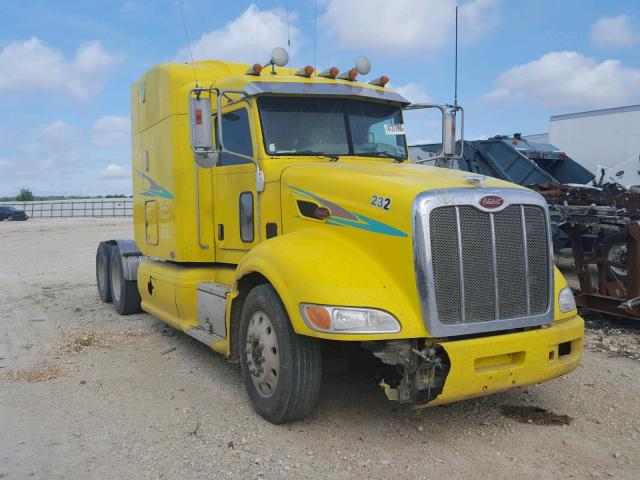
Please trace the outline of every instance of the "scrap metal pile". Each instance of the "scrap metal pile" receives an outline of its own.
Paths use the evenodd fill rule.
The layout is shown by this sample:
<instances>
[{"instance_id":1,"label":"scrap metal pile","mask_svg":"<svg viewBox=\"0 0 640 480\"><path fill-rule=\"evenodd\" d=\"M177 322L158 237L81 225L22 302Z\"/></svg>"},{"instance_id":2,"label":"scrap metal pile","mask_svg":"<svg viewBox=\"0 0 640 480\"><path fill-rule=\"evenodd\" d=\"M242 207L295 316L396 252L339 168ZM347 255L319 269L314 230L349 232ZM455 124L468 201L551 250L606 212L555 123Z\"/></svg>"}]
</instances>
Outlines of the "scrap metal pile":
<instances>
[{"instance_id":1,"label":"scrap metal pile","mask_svg":"<svg viewBox=\"0 0 640 480\"><path fill-rule=\"evenodd\" d=\"M640 218L640 191L632 189L627 189L616 184L607 184L600 188L573 185L551 184L537 185L532 187L544 196L550 205L562 206L607 207L619 211L621 215L632 219L636 219Z\"/></svg>"},{"instance_id":2,"label":"scrap metal pile","mask_svg":"<svg viewBox=\"0 0 640 480\"><path fill-rule=\"evenodd\" d=\"M633 318L640 318L640 195L635 189L628 190L615 184L609 184L599 188L583 186L557 185L546 184L533 187L547 199L553 224L565 233L573 254L575 269L580 285L580 291L576 296L577 305L593 310Z\"/></svg>"}]
</instances>

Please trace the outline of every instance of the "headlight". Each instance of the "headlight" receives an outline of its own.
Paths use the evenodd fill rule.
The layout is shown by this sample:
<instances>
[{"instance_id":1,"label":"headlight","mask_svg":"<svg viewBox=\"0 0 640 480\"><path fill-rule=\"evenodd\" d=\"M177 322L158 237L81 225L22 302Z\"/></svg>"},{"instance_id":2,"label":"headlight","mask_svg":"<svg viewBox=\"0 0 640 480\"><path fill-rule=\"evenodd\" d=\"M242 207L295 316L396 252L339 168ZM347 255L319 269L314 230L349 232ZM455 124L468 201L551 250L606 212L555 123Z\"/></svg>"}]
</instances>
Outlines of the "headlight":
<instances>
[{"instance_id":1,"label":"headlight","mask_svg":"<svg viewBox=\"0 0 640 480\"><path fill-rule=\"evenodd\" d=\"M301 304L301 312L303 317L309 327L317 331L335 333L395 333L400 331L400 324L392 315L384 311L375 309L327 306L310 304Z\"/></svg>"},{"instance_id":2,"label":"headlight","mask_svg":"<svg viewBox=\"0 0 640 480\"><path fill-rule=\"evenodd\" d=\"M574 296L570 288L571 287L566 287L559 293L558 301L560 312L565 313L576 309L576 305Z\"/></svg>"}]
</instances>

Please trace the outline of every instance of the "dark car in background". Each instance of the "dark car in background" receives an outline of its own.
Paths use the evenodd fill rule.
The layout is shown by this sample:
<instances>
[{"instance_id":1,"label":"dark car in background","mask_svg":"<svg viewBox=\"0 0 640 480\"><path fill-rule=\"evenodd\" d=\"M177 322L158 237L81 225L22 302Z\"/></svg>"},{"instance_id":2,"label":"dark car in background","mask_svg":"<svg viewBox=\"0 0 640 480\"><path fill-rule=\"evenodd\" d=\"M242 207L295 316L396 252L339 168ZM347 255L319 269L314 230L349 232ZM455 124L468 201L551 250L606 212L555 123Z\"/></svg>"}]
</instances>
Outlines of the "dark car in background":
<instances>
[{"instance_id":1,"label":"dark car in background","mask_svg":"<svg viewBox=\"0 0 640 480\"><path fill-rule=\"evenodd\" d=\"M21 210L18 210L12 207L8 206L0 206L0 221L4 220L15 221L23 221L29 218L25 212Z\"/></svg>"}]
</instances>

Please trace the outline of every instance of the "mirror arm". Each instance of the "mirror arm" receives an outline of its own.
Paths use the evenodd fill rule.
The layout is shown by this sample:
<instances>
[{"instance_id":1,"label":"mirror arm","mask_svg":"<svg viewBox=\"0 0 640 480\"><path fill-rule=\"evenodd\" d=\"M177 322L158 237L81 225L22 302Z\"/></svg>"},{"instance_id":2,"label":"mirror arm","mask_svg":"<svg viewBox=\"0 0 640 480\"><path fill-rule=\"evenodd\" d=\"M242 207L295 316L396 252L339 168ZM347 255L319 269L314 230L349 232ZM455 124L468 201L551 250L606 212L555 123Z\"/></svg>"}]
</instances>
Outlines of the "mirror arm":
<instances>
[{"instance_id":1,"label":"mirror arm","mask_svg":"<svg viewBox=\"0 0 640 480\"><path fill-rule=\"evenodd\" d=\"M229 93L246 95L244 90L218 90L217 115L218 120L216 124L218 134L217 137L218 139L217 146L220 153L225 152L222 132L222 102L221 100L223 96L230 101L232 101L227 94ZM256 192L259 194L263 192L265 186L264 177L264 173L261 169L257 160L250 156L232 152L228 152L231 154L249 160L255 165L256 171ZM258 194L257 205L259 208L259 200L260 196Z\"/></svg>"},{"instance_id":2,"label":"mirror arm","mask_svg":"<svg viewBox=\"0 0 640 480\"><path fill-rule=\"evenodd\" d=\"M421 164L427 161L431 161L443 159L449 161L462 159L464 152L464 109L459 105L451 105L449 104L443 105L427 103L415 103L407 106L403 109L406 110L431 109L432 108L439 109L442 115L442 149L435 157L431 157L423 160L419 160L413 163ZM460 143L461 147L459 153L452 155L448 155L444 154L444 143L446 135L445 133L447 128L446 121L446 114L448 111L454 114L458 111L462 112L460 122L461 126L460 131ZM454 137L454 146L456 141Z\"/></svg>"}]
</instances>

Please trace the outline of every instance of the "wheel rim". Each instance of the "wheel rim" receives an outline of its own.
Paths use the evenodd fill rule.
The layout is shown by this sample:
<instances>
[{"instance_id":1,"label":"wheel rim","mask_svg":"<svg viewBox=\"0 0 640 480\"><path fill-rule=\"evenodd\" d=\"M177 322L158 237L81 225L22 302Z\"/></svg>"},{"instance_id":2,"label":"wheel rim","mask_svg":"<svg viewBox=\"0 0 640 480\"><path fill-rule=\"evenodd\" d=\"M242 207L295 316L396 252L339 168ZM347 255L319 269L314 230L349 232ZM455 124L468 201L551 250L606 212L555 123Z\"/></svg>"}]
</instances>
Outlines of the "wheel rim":
<instances>
[{"instance_id":1,"label":"wheel rim","mask_svg":"<svg viewBox=\"0 0 640 480\"><path fill-rule=\"evenodd\" d=\"M608 255L608 260L620 264L626 264L628 260L627 259L627 248L626 244L616 244L610 248ZM627 276L627 269L615 266L610 266L610 270L617 276Z\"/></svg>"},{"instance_id":2,"label":"wheel rim","mask_svg":"<svg viewBox=\"0 0 640 480\"><path fill-rule=\"evenodd\" d=\"M121 290L121 279L120 275L119 266L116 261L111 261L111 278L112 294L112 298L115 303L119 303Z\"/></svg>"},{"instance_id":3,"label":"wheel rim","mask_svg":"<svg viewBox=\"0 0 640 480\"><path fill-rule=\"evenodd\" d=\"M261 311L257 311L252 316L249 322L246 337L246 346L245 351L247 363L247 367L253 383L258 393L267 398L272 396L276 390L280 373L280 363L278 343L274 327L268 315Z\"/></svg>"}]
</instances>

